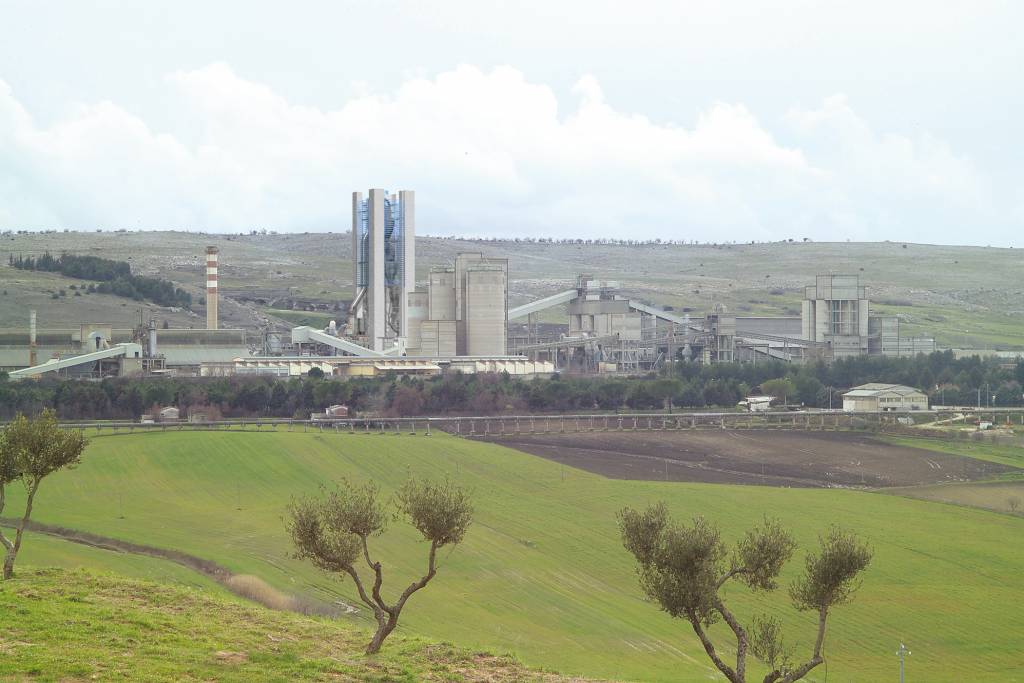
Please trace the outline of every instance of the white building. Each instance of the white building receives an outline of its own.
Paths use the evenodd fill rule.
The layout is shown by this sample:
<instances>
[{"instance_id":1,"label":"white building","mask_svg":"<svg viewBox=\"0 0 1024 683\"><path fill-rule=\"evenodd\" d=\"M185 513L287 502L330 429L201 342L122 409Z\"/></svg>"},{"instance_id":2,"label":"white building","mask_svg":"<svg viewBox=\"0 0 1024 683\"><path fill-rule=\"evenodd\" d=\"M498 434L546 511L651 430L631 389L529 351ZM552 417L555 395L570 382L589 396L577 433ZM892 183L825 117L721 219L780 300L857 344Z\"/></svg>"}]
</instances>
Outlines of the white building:
<instances>
[{"instance_id":1,"label":"white building","mask_svg":"<svg viewBox=\"0 0 1024 683\"><path fill-rule=\"evenodd\" d=\"M745 403L750 412L765 412L769 411L772 403L776 398L772 396L759 395L755 396L750 396L746 398Z\"/></svg>"},{"instance_id":2,"label":"white building","mask_svg":"<svg viewBox=\"0 0 1024 683\"><path fill-rule=\"evenodd\" d=\"M843 410L847 412L876 412L899 411L928 410L928 396L919 390L901 385L877 383L869 383L854 388L843 394Z\"/></svg>"}]
</instances>

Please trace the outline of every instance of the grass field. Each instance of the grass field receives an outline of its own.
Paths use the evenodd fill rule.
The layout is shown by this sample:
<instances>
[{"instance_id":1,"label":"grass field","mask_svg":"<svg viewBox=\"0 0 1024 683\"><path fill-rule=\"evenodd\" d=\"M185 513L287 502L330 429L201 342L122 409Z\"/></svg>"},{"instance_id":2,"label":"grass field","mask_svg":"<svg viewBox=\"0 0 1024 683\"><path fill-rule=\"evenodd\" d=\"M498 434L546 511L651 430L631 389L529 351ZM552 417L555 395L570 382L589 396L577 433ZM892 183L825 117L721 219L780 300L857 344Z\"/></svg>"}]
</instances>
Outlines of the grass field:
<instances>
[{"instance_id":1,"label":"grass field","mask_svg":"<svg viewBox=\"0 0 1024 683\"><path fill-rule=\"evenodd\" d=\"M4 619L0 635L0 679L54 681L105 680L159 681L363 681L448 681L472 679L506 683L517 681L559 682L560 677L528 671L507 657L488 656L462 651L449 645L398 636L384 652L368 658L360 653L369 635L363 628L249 606L188 589L89 571L25 570L12 581L0 583L0 611Z\"/></svg>"},{"instance_id":2,"label":"grass field","mask_svg":"<svg viewBox=\"0 0 1024 683\"><path fill-rule=\"evenodd\" d=\"M281 518L288 499L346 475L355 480L373 479L390 491L410 472L452 477L475 490L479 513L464 545L444 556L437 580L411 601L402 631L455 642L466 648L515 653L527 664L596 677L652 681L715 681L692 632L642 600L628 555L619 545L613 517L616 510L664 499L678 515L704 514L720 522L727 538L733 538L767 511L789 524L805 550L826 525L835 521L860 532L872 542L877 554L855 603L836 610L827 649L829 681L877 681L895 674L895 646L904 639L913 650L912 681L1024 681L1018 634L1024 632L1022 554L1016 542L1024 531L1024 519L978 510L865 492L608 480L497 446L437 435L430 437L296 433L176 433L101 436L92 441L82 466L49 479L38 497L38 520L156 546L175 548L218 562L239 573L255 574L284 590L354 603L352 588L290 558ZM377 545L386 567L386 593L423 571L426 549L406 526L396 523ZM771 604L781 606L790 638L806 647L814 632L811 618L791 611L783 594L769 601L734 588L729 594L744 617ZM801 550L787 571L787 582L803 562ZM811 680L824 681L823 668Z\"/></svg>"},{"instance_id":3,"label":"grass field","mask_svg":"<svg viewBox=\"0 0 1024 683\"><path fill-rule=\"evenodd\" d=\"M26 534L23 548L19 556L19 562L27 566L72 568L83 566L98 570L107 571L131 578L182 585L211 594L227 597L231 594L215 581L193 570L170 561L133 554L102 549L62 540L53 536L31 532Z\"/></svg>"}]
</instances>

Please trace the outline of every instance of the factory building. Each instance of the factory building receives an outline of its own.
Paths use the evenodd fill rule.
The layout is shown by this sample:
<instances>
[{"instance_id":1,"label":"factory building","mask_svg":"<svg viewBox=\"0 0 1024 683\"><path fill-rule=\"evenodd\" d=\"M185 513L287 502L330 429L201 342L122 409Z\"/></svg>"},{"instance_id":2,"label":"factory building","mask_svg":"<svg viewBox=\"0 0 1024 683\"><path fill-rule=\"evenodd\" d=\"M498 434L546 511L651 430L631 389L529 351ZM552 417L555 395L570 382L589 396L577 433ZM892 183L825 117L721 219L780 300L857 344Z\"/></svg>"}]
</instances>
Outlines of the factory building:
<instances>
[{"instance_id":1,"label":"factory building","mask_svg":"<svg viewBox=\"0 0 1024 683\"><path fill-rule=\"evenodd\" d=\"M636 341L643 338L642 315L631 308L629 300L618 296L619 283L612 281L600 281L586 274L577 276L577 297L568 303L569 335L591 335L599 337L614 335L620 339Z\"/></svg>"},{"instance_id":2,"label":"factory building","mask_svg":"<svg viewBox=\"0 0 1024 683\"><path fill-rule=\"evenodd\" d=\"M125 371L110 372L113 361L99 365L87 356L102 351L114 351L121 345L132 344L139 346L141 362L139 369L152 374L168 374L182 376L199 375L201 364L211 362L227 362L250 353L245 331L238 329L207 330L203 329L159 329L153 324L140 328L116 328L105 324L86 323L74 328L42 328L37 331L37 364L30 361L30 332L15 328L0 329L0 370L20 371L56 360L63 361L63 366L45 371L50 372L58 370L65 376L99 377L114 374L131 374ZM80 363L70 362L80 358ZM126 371L129 366L121 363Z\"/></svg>"},{"instance_id":3,"label":"factory building","mask_svg":"<svg viewBox=\"0 0 1024 683\"><path fill-rule=\"evenodd\" d=\"M410 312L408 323L410 332L406 340L406 353L411 356L421 355L442 358L457 356L498 357L507 355L508 289L508 259L488 258L477 252L457 254L454 267L441 266L430 269L427 289L410 292L407 297L407 307Z\"/></svg>"},{"instance_id":4,"label":"factory building","mask_svg":"<svg viewBox=\"0 0 1024 683\"><path fill-rule=\"evenodd\" d=\"M371 350L381 351L392 348L408 335L408 295L415 290L415 195L411 190L389 195L384 189L371 189L365 199L361 192L354 192L352 199L352 249L354 292L349 314L348 334Z\"/></svg>"},{"instance_id":5,"label":"factory building","mask_svg":"<svg viewBox=\"0 0 1024 683\"><path fill-rule=\"evenodd\" d=\"M872 316L866 290L856 275L818 275L815 285L806 287L802 310L802 339L809 342L826 345L831 360L860 355L911 356L920 353L930 353L936 350L934 339L905 337L901 335L899 318L895 316Z\"/></svg>"},{"instance_id":6,"label":"factory building","mask_svg":"<svg viewBox=\"0 0 1024 683\"><path fill-rule=\"evenodd\" d=\"M802 304L802 335L804 340L830 345L833 358L840 358L868 354L869 304L866 293L866 288L860 285L858 275L818 275L814 286L805 287L805 298Z\"/></svg>"}]
</instances>

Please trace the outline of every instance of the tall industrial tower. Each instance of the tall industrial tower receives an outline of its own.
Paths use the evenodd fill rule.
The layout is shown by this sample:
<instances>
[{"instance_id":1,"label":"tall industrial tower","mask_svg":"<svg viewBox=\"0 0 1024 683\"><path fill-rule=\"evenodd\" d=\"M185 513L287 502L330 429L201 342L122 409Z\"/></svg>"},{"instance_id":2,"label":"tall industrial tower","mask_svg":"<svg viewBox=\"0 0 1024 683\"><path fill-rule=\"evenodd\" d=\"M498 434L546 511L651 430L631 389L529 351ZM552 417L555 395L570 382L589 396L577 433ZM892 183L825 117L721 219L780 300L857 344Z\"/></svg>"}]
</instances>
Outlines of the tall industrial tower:
<instances>
[{"instance_id":1,"label":"tall industrial tower","mask_svg":"<svg viewBox=\"0 0 1024 683\"><path fill-rule=\"evenodd\" d=\"M398 340L408 337L408 297L415 288L415 197L413 191L403 191L389 195L384 189L371 189L366 200L360 192L353 192L352 250L353 254L354 296L349 313L349 336L360 337L369 348L380 351L389 348Z\"/></svg>"},{"instance_id":2,"label":"tall industrial tower","mask_svg":"<svg viewBox=\"0 0 1024 683\"><path fill-rule=\"evenodd\" d=\"M206 253L207 293L206 297L207 329L211 330L215 330L219 328L218 305L218 248L214 246L207 246Z\"/></svg>"}]
</instances>

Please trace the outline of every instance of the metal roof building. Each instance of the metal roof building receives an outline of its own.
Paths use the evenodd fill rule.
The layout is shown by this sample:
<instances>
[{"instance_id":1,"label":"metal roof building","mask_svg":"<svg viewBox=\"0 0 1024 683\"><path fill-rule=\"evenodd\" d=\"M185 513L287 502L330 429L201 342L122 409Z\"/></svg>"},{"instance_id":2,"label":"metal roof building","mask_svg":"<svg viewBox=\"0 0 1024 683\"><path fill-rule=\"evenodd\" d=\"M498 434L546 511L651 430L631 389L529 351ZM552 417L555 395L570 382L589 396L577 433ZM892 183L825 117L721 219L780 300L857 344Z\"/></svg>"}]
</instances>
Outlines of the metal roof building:
<instances>
[{"instance_id":1,"label":"metal roof building","mask_svg":"<svg viewBox=\"0 0 1024 683\"><path fill-rule=\"evenodd\" d=\"M928 396L923 392L914 388L896 384L868 383L851 389L843 394L843 411L848 412L878 412L924 410L928 409Z\"/></svg>"}]
</instances>

